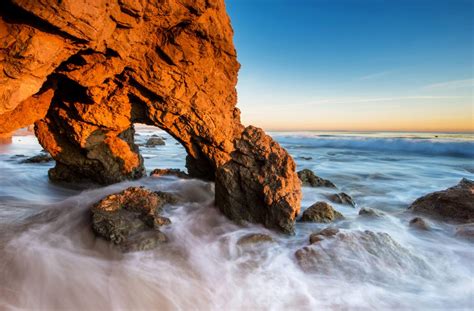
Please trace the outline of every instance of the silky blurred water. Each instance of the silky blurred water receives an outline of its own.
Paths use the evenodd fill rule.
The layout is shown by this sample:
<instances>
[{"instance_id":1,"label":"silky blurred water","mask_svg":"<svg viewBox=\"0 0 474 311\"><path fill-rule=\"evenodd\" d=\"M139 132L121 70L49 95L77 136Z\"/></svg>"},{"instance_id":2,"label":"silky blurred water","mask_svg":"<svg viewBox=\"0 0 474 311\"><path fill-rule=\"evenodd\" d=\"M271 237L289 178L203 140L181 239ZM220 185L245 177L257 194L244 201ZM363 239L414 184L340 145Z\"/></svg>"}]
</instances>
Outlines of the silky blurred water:
<instances>
[{"instance_id":1,"label":"silky blurred water","mask_svg":"<svg viewBox=\"0 0 474 311\"><path fill-rule=\"evenodd\" d=\"M474 244L454 236L454 226L431 220L432 231L421 232L409 228L408 222L414 216L405 210L414 199L427 193L454 185L462 178L474 178L474 140L469 134L405 133L339 133L297 132L271 134L294 156L299 169L308 168L335 183L341 191L349 193L357 203L356 208L338 204L332 204L346 218L334 224L349 237L357 238L363 230L388 233L397 244L375 245L375 253L367 253L359 242L324 244L328 258L317 272L304 272L295 261L295 251L308 244L308 235L329 225L297 222L295 236L280 235L257 225L237 226L223 216L213 205L213 184L195 180L181 180L173 177L147 178L103 187L87 184L59 185L48 182L46 171L55 164L21 164L22 159L39 153L41 149L33 136L14 137L13 145L0 145L0 309L13 310L322 310L474 310ZM164 213L173 223L164 230L170 241L155 250L121 254L105 241L94 237L90 228L88 207L108 194L121 190L131 185L143 185L151 189L176 192L186 199L184 203L167 206ZM154 133L166 138L166 146L140 147L148 171L154 168L184 168L186 152L169 135L154 128L140 126L136 139L141 145ZM252 232L261 232L271 235L277 242L246 247L237 245L238 238ZM303 209L333 193L333 189L303 188ZM372 207L383 213L383 217L371 218L357 216L361 207Z\"/></svg>"}]
</instances>

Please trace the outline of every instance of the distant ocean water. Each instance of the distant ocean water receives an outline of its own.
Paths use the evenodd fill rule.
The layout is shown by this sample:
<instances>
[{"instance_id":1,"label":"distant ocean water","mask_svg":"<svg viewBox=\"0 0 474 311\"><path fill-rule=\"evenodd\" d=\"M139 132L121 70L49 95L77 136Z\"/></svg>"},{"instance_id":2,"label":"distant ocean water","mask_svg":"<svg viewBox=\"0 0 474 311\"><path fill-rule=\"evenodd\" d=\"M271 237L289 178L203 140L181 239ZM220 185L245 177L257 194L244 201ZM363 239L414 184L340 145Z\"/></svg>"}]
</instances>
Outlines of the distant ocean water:
<instances>
[{"instance_id":1,"label":"distant ocean water","mask_svg":"<svg viewBox=\"0 0 474 311\"><path fill-rule=\"evenodd\" d=\"M437 155L467 157L474 157L474 134L470 133L415 133L371 132L334 132L330 133L324 132L273 132L273 136L277 138L280 143L299 148L323 148L346 149L386 152L409 153L414 153L424 155Z\"/></svg>"},{"instance_id":2,"label":"distant ocean water","mask_svg":"<svg viewBox=\"0 0 474 311\"><path fill-rule=\"evenodd\" d=\"M474 179L474 140L472 134L434 133L306 132L271 132L272 136L293 156L299 169L307 168L338 185L338 191L348 192L358 204L356 208L338 204L332 204L346 219L334 224L351 238L365 230L388 233L397 244L373 245L372 253L364 252L359 243L342 244L333 251L325 243L330 260L321 262L320 273L306 273L296 264L295 251L308 244L308 235L329 225L313 223L297 223L295 236L282 236L256 225L238 226L223 217L213 205L213 184L195 180L181 180L171 177L155 178L147 177L137 181L125 182L105 187L91 187L87 185L57 185L47 181L47 170L54 164L20 164L21 159L38 153L41 149L33 136L14 137L14 145L0 145L0 309L90 310L94 309L167 310L327 310L472 310L474 301L473 265L474 249L472 244L454 236L455 227L450 224L429 220L433 230L424 233L409 228L408 223L413 216L407 209L410 203L421 195L455 185L462 178ZM142 185L154 190L178 191L186 202L164 209L173 224L164 230L171 241L165 246L153 251L121 255L114 252L107 243L95 238L91 232L87 210L91 204L108 194L125 188L131 185ZM153 148L140 147L148 171L154 168L185 168L185 150L167 134L153 127L138 126L136 141L142 145L153 133L166 137L166 145ZM235 244L239 238L251 232L264 232L272 236L278 243L246 250ZM302 211L316 201L325 201L334 190L322 188L303 188ZM376 209L385 215L376 219L360 217L357 212L363 207Z\"/></svg>"}]
</instances>

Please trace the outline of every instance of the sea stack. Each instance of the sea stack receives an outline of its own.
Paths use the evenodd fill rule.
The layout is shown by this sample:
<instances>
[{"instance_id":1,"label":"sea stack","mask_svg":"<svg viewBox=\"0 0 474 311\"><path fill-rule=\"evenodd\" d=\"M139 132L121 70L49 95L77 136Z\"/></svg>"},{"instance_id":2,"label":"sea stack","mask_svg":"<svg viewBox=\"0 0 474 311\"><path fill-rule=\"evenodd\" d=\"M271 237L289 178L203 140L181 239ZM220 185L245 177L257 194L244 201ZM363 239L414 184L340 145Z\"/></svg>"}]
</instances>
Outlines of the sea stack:
<instances>
[{"instance_id":1,"label":"sea stack","mask_svg":"<svg viewBox=\"0 0 474 311\"><path fill-rule=\"evenodd\" d=\"M301 192L293 160L288 153L261 130L252 127L246 128L241 124L239 110L236 106L236 86L239 67L232 39L233 33L223 0L115 1L100 0L92 2L84 0L43 1L13 0L1 2L0 60L3 69L0 73L0 135L35 122L35 134L40 143L56 161L56 166L49 171L49 178L55 181L90 180L104 185L145 176L143 160L134 141L134 123L142 123L159 127L177 139L186 149L188 174L193 177L216 181L218 207L228 216L238 221L258 222L284 232L293 232L294 219L299 211ZM239 190L243 197L232 194L231 188Z\"/></svg>"}]
</instances>

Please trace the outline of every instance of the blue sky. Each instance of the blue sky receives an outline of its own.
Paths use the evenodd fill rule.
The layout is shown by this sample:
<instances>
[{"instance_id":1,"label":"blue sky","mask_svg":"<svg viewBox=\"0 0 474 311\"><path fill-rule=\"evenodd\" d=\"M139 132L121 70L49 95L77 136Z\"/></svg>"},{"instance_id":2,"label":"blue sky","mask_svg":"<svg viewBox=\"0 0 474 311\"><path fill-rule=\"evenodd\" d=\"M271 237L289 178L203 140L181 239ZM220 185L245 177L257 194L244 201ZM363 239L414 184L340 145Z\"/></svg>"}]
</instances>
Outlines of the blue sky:
<instances>
[{"instance_id":1,"label":"blue sky","mask_svg":"<svg viewBox=\"0 0 474 311\"><path fill-rule=\"evenodd\" d=\"M473 111L474 61L473 40L474 1L454 0L439 1L434 0L252 0L227 0L226 4L235 32L234 39L241 67L238 86L239 101L243 122L271 129L386 130L474 130Z\"/></svg>"}]
</instances>

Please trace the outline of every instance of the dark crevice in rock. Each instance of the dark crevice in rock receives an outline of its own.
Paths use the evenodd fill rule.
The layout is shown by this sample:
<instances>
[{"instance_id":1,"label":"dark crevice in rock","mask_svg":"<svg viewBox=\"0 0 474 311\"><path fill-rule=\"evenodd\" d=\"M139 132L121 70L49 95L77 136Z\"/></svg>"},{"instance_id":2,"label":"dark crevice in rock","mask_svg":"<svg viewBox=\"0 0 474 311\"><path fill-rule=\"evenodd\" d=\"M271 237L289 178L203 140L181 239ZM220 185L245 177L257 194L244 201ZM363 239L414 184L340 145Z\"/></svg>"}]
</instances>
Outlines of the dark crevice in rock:
<instances>
[{"instance_id":1,"label":"dark crevice in rock","mask_svg":"<svg viewBox=\"0 0 474 311\"><path fill-rule=\"evenodd\" d=\"M156 46L156 49L155 49L160 58L164 60L168 65L175 66L176 66L176 64L169 55L165 52L158 46Z\"/></svg>"}]
</instances>

